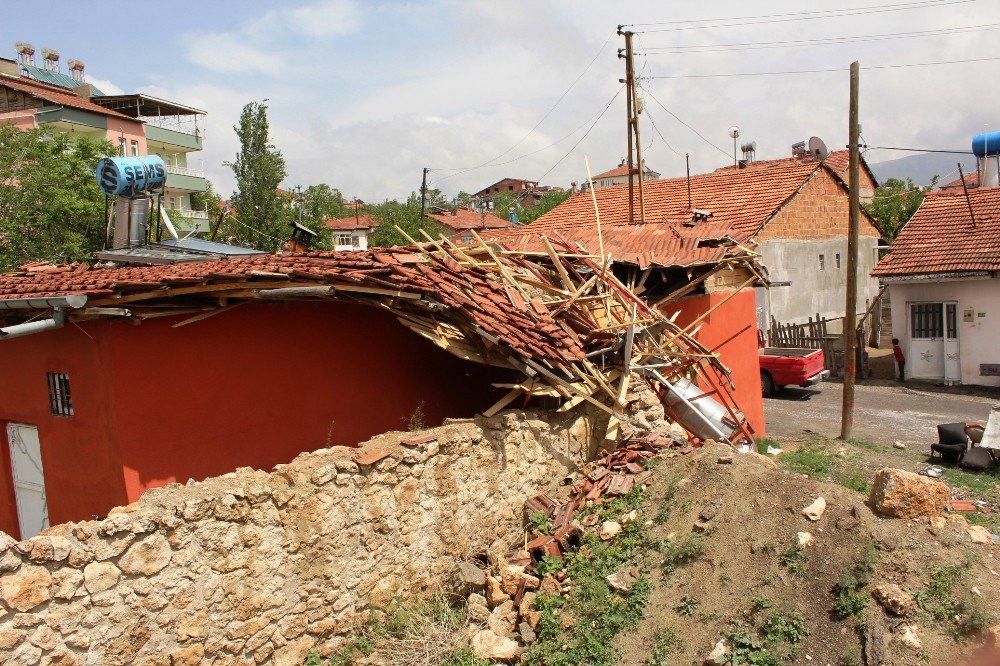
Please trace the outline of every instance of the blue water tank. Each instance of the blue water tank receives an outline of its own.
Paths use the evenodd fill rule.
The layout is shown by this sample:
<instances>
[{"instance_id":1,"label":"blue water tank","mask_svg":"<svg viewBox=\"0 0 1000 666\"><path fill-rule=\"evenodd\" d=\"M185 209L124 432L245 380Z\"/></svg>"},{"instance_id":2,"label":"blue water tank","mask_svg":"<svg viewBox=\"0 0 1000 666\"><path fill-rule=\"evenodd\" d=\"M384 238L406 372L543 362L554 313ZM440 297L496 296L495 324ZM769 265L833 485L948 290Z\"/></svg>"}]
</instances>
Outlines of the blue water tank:
<instances>
[{"instance_id":1,"label":"blue water tank","mask_svg":"<svg viewBox=\"0 0 1000 666\"><path fill-rule=\"evenodd\" d=\"M104 158L97 165L95 176L99 188L108 195L134 195L158 191L162 189L167 177L166 164L157 154L148 156Z\"/></svg>"},{"instance_id":2,"label":"blue water tank","mask_svg":"<svg viewBox=\"0 0 1000 666\"><path fill-rule=\"evenodd\" d=\"M975 135L972 140L972 151L976 156L981 157L1000 154L1000 131L991 132Z\"/></svg>"}]
</instances>

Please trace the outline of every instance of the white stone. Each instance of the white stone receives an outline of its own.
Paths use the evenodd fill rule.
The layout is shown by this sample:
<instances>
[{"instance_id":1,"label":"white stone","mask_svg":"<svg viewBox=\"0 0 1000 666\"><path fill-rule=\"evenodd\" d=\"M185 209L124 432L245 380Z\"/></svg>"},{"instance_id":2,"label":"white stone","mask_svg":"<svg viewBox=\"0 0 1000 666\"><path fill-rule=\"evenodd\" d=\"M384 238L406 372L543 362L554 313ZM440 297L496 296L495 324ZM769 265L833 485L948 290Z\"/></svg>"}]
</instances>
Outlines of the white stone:
<instances>
[{"instance_id":1,"label":"white stone","mask_svg":"<svg viewBox=\"0 0 1000 666\"><path fill-rule=\"evenodd\" d=\"M109 562L94 562L86 566L84 570L84 586L91 595L99 593L109 589L115 585L120 578L121 573L117 566Z\"/></svg>"},{"instance_id":2,"label":"white stone","mask_svg":"<svg viewBox=\"0 0 1000 666\"><path fill-rule=\"evenodd\" d=\"M711 666L721 666L728 663L728 645L725 639L720 639L706 658L704 664Z\"/></svg>"},{"instance_id":3,"label":"white stone","mask_svg":"<svg viewBox=\"0 0 1000 666\"><path fill-rule=\"evenodd\" d=\"M808 532L798 532L796 535L797 542L800 547L807 547L813 544L815 540L812 534Z\"/></svg>"},{"instance_id":4,"label":"white stone","mask_svg":"<svg viewBox=\"0 0 1000 666\"><path fill-rule=\"evenodd\" d=\"M819 497L801 511L802 515L811 521L818 521L822 516L827 506L825 498Z\"/></svg>"},{"instance_id":5,"label":"white stone","mask_svg":"<svg viewBox=\"0 0 1000 666\"><path fill-rule=\"evenodd\" d=\"M600 526L599 537L603 540L609 540L611 539L621 532L622 527L618 522L612 521L606 521Z\"/></svg>"},{"instance_id":6,"label":"white stone","mask_svg":"<svg viewBox=\"0 0 1000 666\"><path fill-rule=\"evenodd\" d=\"M510 662L516 659L520 653L520 648L516 642L507 637L499 636L489 629L483 629L475 634L472 639L471 644L473 650L477 656L483 659Z\"/></svg>"},{"instance_id":7,"label":"white stone","mask_svg":"<svg viewBox=\"0 0 1000 666\"><path fill-rule=\"evenodd\" d=\"M918 636L916 628L911 625L907 625L904 631L899 637L901 642L905 645L915 650L920 650L922 646L922 642Z\"/></svg>"}]
</instances>

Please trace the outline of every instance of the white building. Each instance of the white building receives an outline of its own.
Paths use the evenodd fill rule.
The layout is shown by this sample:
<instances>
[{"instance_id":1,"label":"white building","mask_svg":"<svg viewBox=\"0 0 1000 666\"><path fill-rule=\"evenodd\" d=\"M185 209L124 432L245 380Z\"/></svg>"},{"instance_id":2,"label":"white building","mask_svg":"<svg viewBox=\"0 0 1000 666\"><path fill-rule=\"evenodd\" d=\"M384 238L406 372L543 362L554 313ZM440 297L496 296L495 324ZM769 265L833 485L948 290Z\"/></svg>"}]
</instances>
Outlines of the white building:
<instances>
[{"instance_id":1,"label":"white building","mask_svg":"<svg viewBox=\"0 0 1000 666\"><path fill-rule=\"evenodd\" d=\"M878 263L872 274L888 284L891 303L892 329L906 357L906 377L955 383L1000 386L1000 217L1000 188L994 184L968 190L968 197L961 187L938 191L927 195L921 206L891 245L890 253Z\"/></svg>"},{"instance_id":2,"label":"white building","mask_svg":"<svg viewBox=\"0 0 1000 666\"><path fill-rule=\"evenodd\" d=\"M338 251L361 250L368 250L368 242L371 234L379 224L368 215L356 214L345 218L327 218L324 222L324 227L332 233L334 249Z\"/></svg>"}]
</instances>

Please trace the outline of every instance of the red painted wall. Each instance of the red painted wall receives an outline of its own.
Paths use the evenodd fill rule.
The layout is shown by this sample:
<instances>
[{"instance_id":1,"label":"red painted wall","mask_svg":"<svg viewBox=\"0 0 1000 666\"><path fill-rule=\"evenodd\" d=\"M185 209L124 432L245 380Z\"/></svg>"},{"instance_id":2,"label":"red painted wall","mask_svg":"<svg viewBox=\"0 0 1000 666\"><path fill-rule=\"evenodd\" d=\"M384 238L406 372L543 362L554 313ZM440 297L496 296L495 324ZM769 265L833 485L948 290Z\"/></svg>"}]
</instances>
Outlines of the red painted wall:
<instances>
[{"instance_id":1,"label":"red painted wall","mask_svg":"<svg viewBox=\"0 0 1000 666\"><path fill-rule=\"evenodd\" d=\"M390 313L357 303L250 303L179 328L171 327L184 317L148 320L137 327L123 322L98 321L0 343L0 365L10 371L0 386L0 419L36 424L39 428L51 523L82 519L134 500L147 488L221 474L242 466L268 469L301 453L334 444L352 445L385 431L406 429L408 417L423 400L426 425L436 425L445 417L469 416L489 406L500 394L489 382L504 379L501 371L460 360L401 326ZM49 416L45 371L68 372L76 415L70 418ZM0 529L13 532L16 516L8 459L5 478L0 481Z\"/></svg>"},{"instance_id":2,"label":"red painted wall","mask_svg":"<svg viewBox=\"0 0 1000 666\"><path fill-rule=\"evenodd\" d=\"M755 296L753 290L745 290L735 296L707 317L696 337L705 346L718 352L720 359L731 371L735 387L734 396L737 404L742 410L758 437L765 437L765 423L759 371ZM714 293L689 297L663 311L668 317L679 311L676 323L682 326L686 326L726 297L726 293Z\"/></svg>"}]
</instances>

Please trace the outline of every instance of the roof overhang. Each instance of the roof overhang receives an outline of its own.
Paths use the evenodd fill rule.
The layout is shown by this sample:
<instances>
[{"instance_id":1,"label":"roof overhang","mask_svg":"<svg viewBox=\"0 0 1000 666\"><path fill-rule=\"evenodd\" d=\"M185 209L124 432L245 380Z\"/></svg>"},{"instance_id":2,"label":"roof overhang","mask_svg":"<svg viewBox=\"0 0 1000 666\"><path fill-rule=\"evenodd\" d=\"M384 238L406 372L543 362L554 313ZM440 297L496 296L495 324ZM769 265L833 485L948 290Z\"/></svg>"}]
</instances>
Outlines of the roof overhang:
<instances>
[{"instance_id":1,"label":"roof overhang","mask_svg":"<svg viewBox=\"0 0 1000 666\"><path fill-rule=\"evenodd\" d=\"M145 117L195 115L206 115L206 111L143 94L125 94L123 95L109 95L92 97L91 101L96 104L132 117Z\"/></svg>"},{"instance_id":2,"label":"roof overhang","mask_svg":"<svg viewBox=\"0 0 1000 666\"><path fill-rule=\"evenodd\" d=\"M987 271L967 271L963 272L955 272L931 274L921 274L899 275L884 276L874 275L879 280L886 283L893 284L944 282L982 280L988 280L995 276L995 273Z\"/></svg>"}]
</instances>

